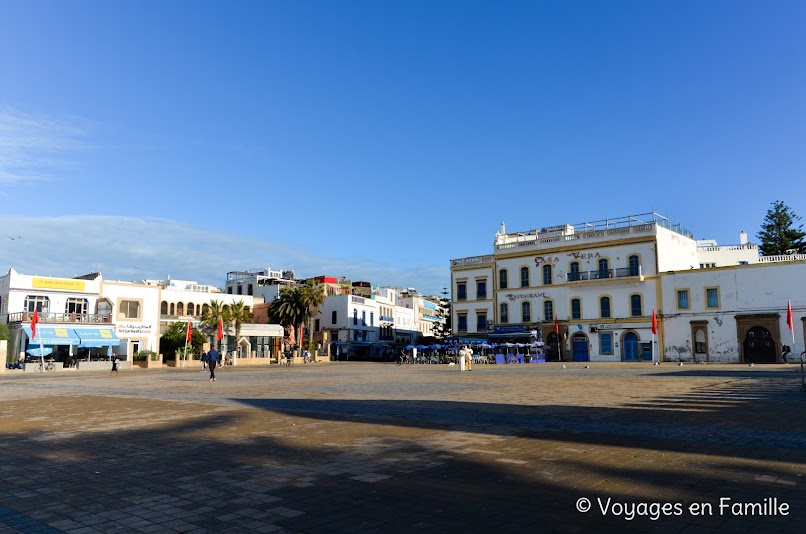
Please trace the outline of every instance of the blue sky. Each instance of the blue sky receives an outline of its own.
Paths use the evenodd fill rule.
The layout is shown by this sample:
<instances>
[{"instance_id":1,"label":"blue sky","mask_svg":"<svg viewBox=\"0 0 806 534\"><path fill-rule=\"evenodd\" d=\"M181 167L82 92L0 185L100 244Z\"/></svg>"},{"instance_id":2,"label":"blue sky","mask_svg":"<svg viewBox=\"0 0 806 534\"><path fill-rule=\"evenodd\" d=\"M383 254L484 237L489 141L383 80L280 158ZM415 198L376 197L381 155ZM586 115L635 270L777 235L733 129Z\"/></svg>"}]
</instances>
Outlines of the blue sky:
<instances>
[{"instance_id":1,"label":"blue sky","mask_svg":"<svg viewBox=\"0 0 806 534\"><path fill-rule=\"evenodd\" d=\"M657 211L701 237L733 245L742 229L753 239L772 201L783 200L799 215L806 215L806 38L806 3L798 1L553 2L393 1L296 2L0 1L0 187L0 224L11 239L0 238L0 272L10 267L29 274L72 276L99 268L107 279L175 276L223 286L226 271L261 267L294 268L299 276L326 274L436 292L449 283L449 259L488 253L501 221L512 231Z\"/></svg>"}]
</instances>

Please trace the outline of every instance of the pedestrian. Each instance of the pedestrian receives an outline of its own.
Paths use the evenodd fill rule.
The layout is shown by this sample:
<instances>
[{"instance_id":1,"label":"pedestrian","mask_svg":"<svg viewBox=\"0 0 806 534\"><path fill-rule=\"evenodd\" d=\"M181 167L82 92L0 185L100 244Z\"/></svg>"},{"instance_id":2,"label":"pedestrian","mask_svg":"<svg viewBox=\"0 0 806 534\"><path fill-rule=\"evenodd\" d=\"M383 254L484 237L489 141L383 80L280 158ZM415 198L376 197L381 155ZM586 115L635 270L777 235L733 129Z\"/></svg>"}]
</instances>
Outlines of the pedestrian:
<instances>
[{"instance_id":1,"label":"pedestrian","mask_svg":"<svg viewBox=\"0 0 806 534\"><path fill-rule=\"evenodd\" d=\"M468 344L465 348L465 366L467 371L472 371L472 358L473 352L469 345Z\"/></svg>"},{"instance_id":2,"label":"pedestrian","mask_svg":"<svg viewBox=\"0 0 806 534\"><path fill-rule=\"evenodd\" d=\"M118 359L116 353L113 353L112 358L112 366L111 373L109 374L113 373L118 376L119 376L118 367Z\"/></svg>"},{"instance_id":3,"label":"pedestrian","mask_svg":"<svg viewBox=\"0 0 806 534\"><path fill-rule=\"evenodd\" d=\"M206 352L203 351L201 358L202 367L200 371L200 372L204 372L207 368L208 357Z\"/></svg>"},{"instance_id":4,"label":"pedestrian","mask_svg":"<svg viewBox=\"0 0 806 534\"><path fill-rule=\"evenodd\" d=\"M305 349L303 353L303 363L309 363L310 361L310 353L308 349Z\"/></svg>"},{"instance_id":5,"label":"pedestrian","mask_svg":"<svg viewBox=\"0 0 806 534\"><path fill-rule=\"evenodd\" d=\"M216 381L215 374L215 368L220 358L219 353L215 349L211 349L207 354L207 362L210 372L210 381Z\"/></svg>"}]
</instances>

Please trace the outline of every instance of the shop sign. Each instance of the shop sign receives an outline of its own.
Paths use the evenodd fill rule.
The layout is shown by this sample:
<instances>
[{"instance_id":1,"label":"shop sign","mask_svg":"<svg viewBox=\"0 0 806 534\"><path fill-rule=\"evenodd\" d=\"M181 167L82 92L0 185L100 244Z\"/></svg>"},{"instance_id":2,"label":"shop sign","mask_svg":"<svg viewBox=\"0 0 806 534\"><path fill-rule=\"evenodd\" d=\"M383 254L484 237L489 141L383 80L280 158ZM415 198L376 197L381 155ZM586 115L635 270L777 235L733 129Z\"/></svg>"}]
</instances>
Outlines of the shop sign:
<instances>
[{"instance_id":1,"label":"shop sign","mask_svg":"<svg viewBox=\"0 0 806 534\"><path fill-rule=\"evenodd\" d=\"M119 337L128 336L147 336L152 334L152 325L144 323L118 323L116 326L116 332Z\"/></svg>"}]
</instances>

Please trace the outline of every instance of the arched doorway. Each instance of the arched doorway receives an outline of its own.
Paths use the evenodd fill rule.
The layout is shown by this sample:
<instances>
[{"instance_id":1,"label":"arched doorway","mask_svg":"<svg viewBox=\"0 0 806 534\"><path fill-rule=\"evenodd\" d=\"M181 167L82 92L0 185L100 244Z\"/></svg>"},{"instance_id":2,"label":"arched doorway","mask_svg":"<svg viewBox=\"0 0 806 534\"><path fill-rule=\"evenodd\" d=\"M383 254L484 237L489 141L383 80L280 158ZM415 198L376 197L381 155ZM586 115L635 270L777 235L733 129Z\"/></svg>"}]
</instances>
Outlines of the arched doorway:
<instances>
[{"instance_id":1,"label":"arched doorway","mask_svg":"<svg viewBox=\"0 0 806 534\"><path fill-rule=\"evenodd\" d=\"M622 357L623 361L639 361L638 336L633 332L626 332L622 338Z\"/></svg>"},{"instance_id":2,"label":"arched doorway","mask_svg":"<svg viewBox=\"0 0 806 534\"><path fill-rule=\"evenodd\" d=\"M753 326L747 332L743 344L743 350L745 361L756 363L777 363L776 345L768 329L761 326Z\"/></svg>"},{"instance_id":3,"label":"arched doorway","mask_svg":"<svg viewBox=\"0 0 806 534\"><path fill-rule=\"evenodd\" d=\"M589 361L588 339L584 333L578 332L572 336L572 347L573 361Z\"/></svg>"}]
</instances>

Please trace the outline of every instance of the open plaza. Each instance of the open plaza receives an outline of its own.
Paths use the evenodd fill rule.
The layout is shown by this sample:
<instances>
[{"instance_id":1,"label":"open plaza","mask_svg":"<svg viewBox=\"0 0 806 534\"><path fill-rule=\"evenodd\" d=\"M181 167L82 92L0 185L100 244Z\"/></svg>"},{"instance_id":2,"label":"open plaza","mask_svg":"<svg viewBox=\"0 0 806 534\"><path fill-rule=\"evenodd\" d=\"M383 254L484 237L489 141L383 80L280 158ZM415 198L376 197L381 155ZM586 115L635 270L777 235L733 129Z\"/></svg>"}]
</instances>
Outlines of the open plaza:
<instances>
[{"instance_id":1,"label":"open plaza","mask_svg":"<svg viewBox=\"0 0 806 534\"><path fill-rule=\"evenodd\" d=\"M793 532L802 530L806 497L806 393L802 392L800 365L673 364L576 362L529 365L476 365L472 374L444 365L408 365L349 362L327 362L290 367L229 367L218 372L218 381L209 383L206 374L190 368L126 369L117 377L105 372L35 374L0 372L0 451L0 533L197 532L755 532Z\"/></svg>"}]
</instances>

